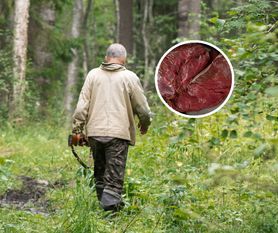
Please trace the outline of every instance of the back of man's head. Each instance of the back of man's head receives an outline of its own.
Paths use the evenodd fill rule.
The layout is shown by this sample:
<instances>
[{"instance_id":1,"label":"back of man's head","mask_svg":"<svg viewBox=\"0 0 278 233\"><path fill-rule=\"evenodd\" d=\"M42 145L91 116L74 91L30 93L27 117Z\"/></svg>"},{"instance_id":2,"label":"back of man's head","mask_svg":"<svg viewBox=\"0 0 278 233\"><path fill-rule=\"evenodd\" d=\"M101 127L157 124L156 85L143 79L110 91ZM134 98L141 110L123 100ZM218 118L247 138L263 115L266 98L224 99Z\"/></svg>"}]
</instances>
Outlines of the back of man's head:
<instances>
[{"instance_id":1,"label":"back of man's head","mask_svg":"<svg viewBox=\"0 0 278 233\"><path fill-rule=\"evenodd\" d=\"M118 43L113 43L115 44L111 44L107 49L106 53L106 57L115 58L119 58L121 57L125 58L127 57L127 53L125 47L122 45Z\"/></svg>"}]
</instances>

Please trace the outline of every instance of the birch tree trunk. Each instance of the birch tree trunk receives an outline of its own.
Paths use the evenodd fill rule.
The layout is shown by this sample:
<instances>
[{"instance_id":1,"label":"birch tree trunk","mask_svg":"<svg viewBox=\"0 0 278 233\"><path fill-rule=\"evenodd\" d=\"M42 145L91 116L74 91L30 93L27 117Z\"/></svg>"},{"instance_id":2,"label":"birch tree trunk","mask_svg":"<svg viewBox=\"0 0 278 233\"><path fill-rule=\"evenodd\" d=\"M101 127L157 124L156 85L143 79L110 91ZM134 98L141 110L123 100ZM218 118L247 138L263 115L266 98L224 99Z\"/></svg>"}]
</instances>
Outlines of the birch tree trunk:
<instances>
[{"instance_id":1,"label":"birch tree trunk","mask_svg":"<svg viewBox=\"0 0 278 233\"><path fill-rule=\"evenodd\" d=\"M190 6L189 24L189 36L193 39L200 39L200 22L201 4L201 0L192 0Z\"/></svg>"},{"instance_id":2,"label":"birch tree trunk","mask_svg":"<svg viewBox=\"0 0 278 233\"><path fill-rule=\"evenodd\" d=\"M13 71L14 75L13 94L12 100L11 102L9 114L11 119L20 116L23 110L24 106L25 77L26 71L27 52L28 38L28 28L29 12L30 0L15 0L14 26L14 38L13 45L14 49L13 54L14 66Z\"/></svg>"},{"instance_id":3,"label":"birch tree trunk","mask_svg":"<svg viewBox=\"0 0 278 233\"><path fill-rule=\"evenodd\" d=\"M151 43L151 37L150 32L152 31L154 19L153 21L153 0L143 0L142 3L142 8L143 12L142 13L143 15L141 32L143 40L144 50L144 79L143 86L146 90L149 87L152 70L153 70L155 65L155 61L153 58L153 52L150 45Z\"/></svg>"},{"instance_id":4,"label":"birch tree trunk","mask_svg":"<svg viewBox=\"0 0 278 233\"><path fill-rule=\"evenodd\" d=\"M119 43L123 44L129 54L132 54L133 50L133 30L132 32L133 26L133 4L132 0L119 0Z\"/></svg>"},{"instance_id":5,"label":"birch tree trunk","mask_svg":"<svg viewBox=\"0 0 278 233\"><path fill-rule=\"evenodd\" d=\"M178 23L179 27L178 34L179 37L184 37L188 39L200 39L200 7L201 1L199 0L179 0L178 5Z\"/></svg>"},{"instance_id":6,"label":"birch tree trunk","mask_svg":"<svg viewBox=\"0 0 278 233\"><path fill-rule=\"evenodd\" d=\"M178 5L178 36L181 37L188 37L189 33L189 23L188 18L190 6L190 0L179 0Z\"/></svg>"},{"instance_id":7,"label":"birch tree trunk","mask_svg":"<svg viewBox=\"0 0 278 233\"><path fill-rule=\"evenodd\" d=\"M78 62L79 60L78 51L76 48L72 48L72 61L69 63L67 71L67 77L65 91L65 109L67 113L68 118L72 112L72 106L75 93L75 88L78 76L78 68L79 64ZM73 12L73 16L71 32L71 37L73 38L77 38L80 36L81 32L81 28L83 13L83 1L81 0L76 0L74 1Z\"/></svg>"}]
</instances>

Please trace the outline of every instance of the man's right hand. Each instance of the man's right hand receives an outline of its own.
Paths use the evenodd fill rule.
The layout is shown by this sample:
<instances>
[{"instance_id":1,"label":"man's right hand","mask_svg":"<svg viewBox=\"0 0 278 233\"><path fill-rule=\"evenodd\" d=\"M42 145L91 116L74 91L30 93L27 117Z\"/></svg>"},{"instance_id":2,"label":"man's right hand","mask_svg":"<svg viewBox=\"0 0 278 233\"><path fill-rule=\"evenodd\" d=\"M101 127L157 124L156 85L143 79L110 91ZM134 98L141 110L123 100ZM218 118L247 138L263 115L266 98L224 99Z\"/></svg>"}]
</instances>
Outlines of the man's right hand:
<instances>
[{"instance_id":1,"label":"man's right hand","mask_svg":"<svg viewBox=\"0 0 278 233\"><path fill-rule=\"evenodd\" d=\"M75 120L73 123L72 133L75 134L82 134L83 133L84 135L83 129L84 131L84 123L79 123L78 121L78 124Z\"/></svg>"},{"instance_id":2,"label":"man's right hand","mask_svg":"<svg viewBox=\"0 0 278 233\"><path fill-rule=\"evenodd\" d=\"M78 127L74 127L72 130L72 133L75 134L79 134L83 131L80 130L80 127L76 126Z\"/></svg>"}]
</instances>

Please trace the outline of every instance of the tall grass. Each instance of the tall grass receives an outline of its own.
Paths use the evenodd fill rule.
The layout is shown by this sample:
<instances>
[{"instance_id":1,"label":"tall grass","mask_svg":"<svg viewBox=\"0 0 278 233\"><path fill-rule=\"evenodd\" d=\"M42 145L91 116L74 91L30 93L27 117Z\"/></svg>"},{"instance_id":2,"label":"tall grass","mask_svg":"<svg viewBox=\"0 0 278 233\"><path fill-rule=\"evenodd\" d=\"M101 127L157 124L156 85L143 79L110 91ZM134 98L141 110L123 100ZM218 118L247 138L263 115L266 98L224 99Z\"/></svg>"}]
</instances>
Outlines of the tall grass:
<instances>
[{"instance_id":1,"label":"tall grass","mask_svg":"<svg viewBox=\"0 0 278 233\"><path fill-rule=\"evenodd\" d=\"M118 213L103 212L98 203L91 180L93 174L88 172L85 176L66 145L67 131L61 127L56 128L45 123L32 124L18 128L10 126L2 127L0 135L0 192L4 193L8 188L12 189L22 186L17 177L23 175L45 180L52 184L58 181L64 185L49 189L45 198L49 201L48 214L35 214L27 210L8 207L0 207L0 231L5 232L124 232L240 232L278 232L277 203L278 186L277 137L273 129L278 122L267 119L268 111L263 103L267 99L260 99L261 113L253 116L251 121L239 114L231 114L232 105L224 107L220 112L204 119L188 120L166 112L164 108L157 106L152 109L156 113L150 132L145 136L138 135L137 145L130 149L127 163L124 192L125 209ZM77 148L85 161L89 152L87 148ZM30 203L29 206L36 208L35 204ZM277 115L277 111L270 114Z\"/></svg>"}]
</instances>

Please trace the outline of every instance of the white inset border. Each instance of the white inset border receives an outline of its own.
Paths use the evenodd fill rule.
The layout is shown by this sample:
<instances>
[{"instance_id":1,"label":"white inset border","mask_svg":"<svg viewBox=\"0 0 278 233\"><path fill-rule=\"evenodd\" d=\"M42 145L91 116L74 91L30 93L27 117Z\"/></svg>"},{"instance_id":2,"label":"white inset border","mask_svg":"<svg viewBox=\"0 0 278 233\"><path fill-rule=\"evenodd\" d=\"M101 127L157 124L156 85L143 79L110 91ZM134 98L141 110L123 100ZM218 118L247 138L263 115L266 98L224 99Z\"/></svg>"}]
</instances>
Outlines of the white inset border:
<instances>
[{"instance_id":1,"label":"white inset border","mask_svg":"<svg viewBox=\"0 0 278 233\"><path fill-rule=\"evenodd\" d=\"M223 51L216 46L208 42L199 40L188 40L190 41L181 42L173 46L165 52L159 61L155 72L155 85L157 93L163 103L169 110L178 115L189 118L200 118L208 116L213 114L220 110L227 102L231 96L234 89L234 70L232 65L229 59ZM168 53L174 49L180 46L187 44L193 44L191 43L197 44L197 43L206 45L211 47L215 49L222 54L228 63L230 68L231 76L231 87L229 92L225 100L216 108L208 113L196 115L188 115L177 111L170 107L163 98L160 93L158 86L158 74L159 68L163 60Z\"/></svg>"}]
</instances>

